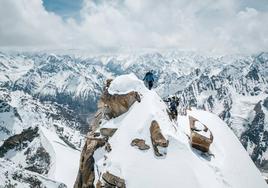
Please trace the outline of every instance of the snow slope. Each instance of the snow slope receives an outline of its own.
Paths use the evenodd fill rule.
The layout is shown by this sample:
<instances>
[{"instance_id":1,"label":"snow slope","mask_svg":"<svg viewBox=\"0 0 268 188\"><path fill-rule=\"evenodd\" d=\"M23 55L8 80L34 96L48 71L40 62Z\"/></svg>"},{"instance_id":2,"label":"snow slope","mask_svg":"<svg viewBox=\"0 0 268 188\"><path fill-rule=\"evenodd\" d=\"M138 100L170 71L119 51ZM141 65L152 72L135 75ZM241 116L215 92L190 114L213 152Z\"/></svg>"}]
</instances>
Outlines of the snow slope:
<instances>
[{"instance_id":1,"label":"snow slope","mask_svg":"<svg viewBox=\"0 0 268 188\"><path fill-rule=\"evenodd\" d=\"M79 167L79 163L80 151L71 148L62 141L55 132L52 131L45 128L41 127L42 136L41 136L43 144L52 156L52 167L53 171L49 174L49 178L56 180L60 182L64 182L67 186L68 187L73 187L78 169Z\"/></svg>"},{"instance_id":2,"label":"snow slope","mask_svg":"<svg viewBox=\"0 0 268 188\"><path fill-rule=\"evenodd\" d=\"M223 187L244 188L252 188L254 187L263 188L267 186L260 173L238 140L233 133L223 121L215 115L204 111L194 110L187 113L198 119L210 129L214 136L214 141L210 147L211 153L215 156L210 156L204 155L190 146L187 135L189 135L189 127L188 116L182 116L178 117L177 123L170 121L166 111L166 105L155 91L150 91L145 88L142 82L132 75L124 75L116 78L111 84L111 92L118 91L119 93L128 90L135 90L141 93L142 98L140 103L135 103L128 112L116 118L102 124L101 128L108 127L106 128L115 127L118 129L109 141L111 145L112 151L104 156L103 149L99 149L94 157L96 162L96 169L101 173L108 171L125 179L127 188L147 187L145 188L170 187L201 188L219 188ZM149 128L153 119L159 123L161 130L165 137L169 139L169 145L167 149L167 155L159 158L155 156L152 147ZM131 141L136 138L144 139L151 148L146 151L141 151L134 147L130 146ZM133 89L129 88L129 84L133 85Z\"/></svg>"}]
</instances>

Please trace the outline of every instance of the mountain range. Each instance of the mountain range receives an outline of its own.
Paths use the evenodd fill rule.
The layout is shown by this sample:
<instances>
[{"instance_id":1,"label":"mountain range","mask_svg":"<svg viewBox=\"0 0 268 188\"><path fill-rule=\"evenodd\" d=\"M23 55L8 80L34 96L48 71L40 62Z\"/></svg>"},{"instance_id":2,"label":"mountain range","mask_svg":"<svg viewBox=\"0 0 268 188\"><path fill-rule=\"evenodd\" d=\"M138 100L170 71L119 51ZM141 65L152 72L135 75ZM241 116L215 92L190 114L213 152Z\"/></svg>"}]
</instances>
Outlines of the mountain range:
<instances>
[{"instance_id":1,"label":"mountain range","mask_svg":"<svg viewBox=\"0 0 268 188\"><path fill-rule=\"evenodd\" d=\"M152 70L155 76L154 90L164 99L172 95L179 96L179 113L184 114L188 108L202 109L217 114L233 131L251 157L255 164L265 176L268 171L268 59L268 53L262 53L255 55L236 55L214 56L202 55L192 52L171 51L163 53L149 53L89 56L69 55L62 55L46 53L34 53L0 52L0 158L6 165L0 178L5 180L5 184L27 186L34 179L40 185L70 186L74 183L79 163L80 150L83 145L86 134L90 128L89 124L97 108L97 102L102 92L104 83L108 79L124 74L133 73L141 80L147 71ZM61 160L65 155L74 156L69 160ZM71 171L60 169L71 163L68 167Z\"/></svg>"}]
</instances>

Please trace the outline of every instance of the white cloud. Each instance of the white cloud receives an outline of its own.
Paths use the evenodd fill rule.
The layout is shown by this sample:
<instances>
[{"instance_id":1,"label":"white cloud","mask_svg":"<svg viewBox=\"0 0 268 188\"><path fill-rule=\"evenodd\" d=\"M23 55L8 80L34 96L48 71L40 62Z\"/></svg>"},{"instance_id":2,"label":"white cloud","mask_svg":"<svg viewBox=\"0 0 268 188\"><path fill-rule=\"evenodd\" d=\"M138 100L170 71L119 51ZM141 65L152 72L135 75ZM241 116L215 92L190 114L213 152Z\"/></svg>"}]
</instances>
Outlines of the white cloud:
<instances>
[{"instance_id":1,"label":"white cloud","mask_svg":"<svg viewBox=\"0 0 268 188\"><path fill-rule=\"evenodd\" d=\"M41 0L0 0L0 46L11 46L20 47L31 46L36 48L40 47L55 48L81 48L96 51L126 49L142 49L146 48L155 49L167 49L172 48L225 53L233 53L242 52L249 53L268 50L268 29L265 25L268 21L268 11L259 11L253 8L247 8L240 6L240 0L115 0L107 1L101 0L97 1L89 0L84 0L83 8L80 13L82 20L78 22L72 19L64 21L58 16L45 10Z\"/></svg>"}]
</instances>

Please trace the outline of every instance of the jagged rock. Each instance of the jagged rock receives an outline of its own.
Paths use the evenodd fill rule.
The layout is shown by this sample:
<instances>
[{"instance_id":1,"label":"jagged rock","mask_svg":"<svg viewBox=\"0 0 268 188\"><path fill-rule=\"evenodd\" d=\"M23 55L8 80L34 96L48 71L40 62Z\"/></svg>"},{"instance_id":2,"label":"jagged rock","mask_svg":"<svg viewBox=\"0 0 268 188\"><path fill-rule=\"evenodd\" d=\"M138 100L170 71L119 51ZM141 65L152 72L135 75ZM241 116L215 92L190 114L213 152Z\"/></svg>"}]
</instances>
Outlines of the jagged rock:
<instances>
[{"instance_id":1,"label":"jagged rock","mask_svg":"<svg viewBox=\"0 0 268 188\"><path fill-rule=\"evenodd\" d=\"M112 137L114 133L115 133L117 129L115 128L101 128L100 130L100 134L103 136Z\"/></svg>"},{"instance_id":2,"label":"jagged rock","mask_svg":"<svg viewBox=\"0 0 268 188\"><path fill-rule=\"evenodd\" d=\"M39 135L38 132L38 127L32 128L30 126L30 128L23 130L22 133L18 134L15 135L10 137L6 140L4 142L0 148L0 157L2 157L6 154L5 153L12 149L23 149L27 147L29 142L31 142Z\"/></svg>"},{"instance_id":3,"label":"jagged rock","mask_svg":"<svg viewBox=\"0 0 268 188\"><path fill-rule=\"evenodd\" d=\"M98 138L88 138L85 144L81 154L80 163L78 174L75 183L74 188L94 188L95 173L94 172L94 158L93 156L95 151L100 147L104 146L106 141L104 139Z\"/></svg>"},{"instance_id":4,"label":"jagged rock","mask_svg":"<svg viewBox=\"0 0 268 188\"><path fill-rule=\"evenodd\" d=\"M108 185L120 188L124 188L126 187L125 180L108 172L105 172L102 176L102 178ZM106 187L108 186L103 186Z\"/></svg>"},{"instance_id":5,"label":"jagged rock","mask_svg":"<svg viewBox=\"0 0 268 188\"><path fill-rule=\"evenodd\" d=\"M192 147L197 149L203 152L208 152L210 146L213 141L213 136L209 129L204 125L202 124L204 128L205 129L200 130L197 128L196 128L195 124L198 120L190 116L189 115L189 120L190 124L191 134L190 139ZM210 133L210 134L209 138L199 133L202 131L206 132Z\"/></svg>"},{"instance_id":6,"label":"jagged rock","mask_svg":"<svg viewBox=\"0 0 268 188\"><path fill-rule=\"evenodd\" d=\"M262 110L266 107L262 107L262 101L260 101L255 105L254 109L255 113L253 120L244 125L248 128L241 135L241 141L244 147L247 148L254 146L251 151L250 155L256 166L266 171L268 171L268 160L262 158L263 152L267 149L268 143L268 132L265 128L265 112Z\"/></svg>"},{"instance_id":7,"label":"jagged rock","mask_svg":"<svg viewBox=\"0 0 268 188\"><path fill-rule=\"evenodd\" d=\"M159 147L164 147L164 148L168 147L169 141L164 137L158 124L156 120L152 121L150 128L151 139L155 155L158 156L163 156L163 154L159 152L158 146Z\"/></svg>"},{"instance_id":8,"label":"jagged rock","mask_svg":"<svg viewBox=\"0 0 268 188\"><path fill-rule=\"evenodd\" d=\"M146 150L150 149L150 146L146 144L145 145L145 140L136 138L133 140L132 139L131 146L136 146L141 150Z\"/></svg>"},{"instance_id":9,"label":"jagged rock","mask_svg":"<svg viewBox=\"0 0 268 188\"><path fill-rule=\"evenodd\" d=\"M109 119L117 117L124 113L128 111L128 110L136 101L140 102L141 100L140 96L137 92L133 91L126 94L118 95L120 94L115 94L113 95L109 94L108 89L111 82L112 81L108 80L106 82L106 86L104 89L104 91L100 99L98 106L99 108L103 109L104 113L104 115L108 117Z\"/></svg>"},{"instance_id":10,"label":"jagged rock","mask_svg":"<svg viewBox=\"0 0 268 188\"><path fill-rule=\"evenodd\" d=\"M26 154L27 155L26 160L27 166L24 168L31 171L34 172L41 174L48 174L49 170L50 170L51 158L49 154L45 149L44 147L38 147L36 151L33 154L31 148L28 148L24 154Z\"/></svg>"}]
</instances>

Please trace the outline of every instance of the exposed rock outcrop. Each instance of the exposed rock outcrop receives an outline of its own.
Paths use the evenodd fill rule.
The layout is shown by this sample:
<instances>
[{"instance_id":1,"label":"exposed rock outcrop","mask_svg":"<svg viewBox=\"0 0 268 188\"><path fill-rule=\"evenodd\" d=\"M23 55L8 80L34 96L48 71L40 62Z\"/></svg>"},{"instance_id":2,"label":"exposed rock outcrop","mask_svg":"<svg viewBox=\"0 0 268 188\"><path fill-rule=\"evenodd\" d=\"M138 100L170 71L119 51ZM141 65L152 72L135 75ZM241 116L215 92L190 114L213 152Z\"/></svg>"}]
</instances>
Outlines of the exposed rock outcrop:
<instances>
[{"instance_id":1,"label":"exposed rock outcrop","mask_svg":"<svg viewBox=\"0 0 268 188\"><path fill-rule=\"evenodd\" d=\"M106 172L102 175L102 179L104 180L104 186L105 188L108 187L106 188L111 187L120 188L124 188L126 187L125 180L108 172Z\"/></svg>"},{"instance_id":2,"label":"exposed rock outcrop","mask_svg":"<svg viewBox=\"0 0 268 188\"><path fill-rule=\"evenodd\" d=\"M112 80L107 80L106 82L106 86L104 89L104 91L100 99L98 106L99 108L103 109L103 110L105 117L109 118L109 119L117 117L124 113L128 111L128 110L136 101L140 102L141 100L140 96L138 93L138 92L133 91L126 94L117 94L111 95L108 91L108 89Z\"/></svg>"},{"instance_id":3,"label":"exposed rock outcrop","mask_svg":"<svg viewBox=\"0 0 268 188\"><path fill-rule=\"evenodd\" d=\"M208 152L210 146L213 141L213 136L209 129L204 125L199 122L202 127L202 128L197 127L196 128L195 123L199 121L198 120L190 116L189 115L189 120L190 124L191 134L190 139L192 147L199 150L203 152ZM203 131L206 135L210 135L208 136L204 136L204 134L202 134Z\"/></svg>"},{"instance_id":4,"label":"exposed rock outcrop","mask_svg":"<svg viewBox=\"0 0 268 188\"><path fill-rule=\"evenodd\" d=\"M244 125L246 127L246 131L241 134L241 141L244 147L248 149L251 148L251 155L250 153L252 159L256 165L258 167L264 170L264 171L268 171L268 160L261 157L259 157L265 155L265 152L268 146L268 132L265 127L266 121L265 119L267 118L265 113L265 109L264 102L262 106L262 101L260 101L255 105L253 113L252 114L254 118L248 122Z\"/></svg>"},{"instance_id":5,"label":"exposed rock outcrop","mask_svg":"<svg viewBox=\"0 0 268 188\"><path fill-rule=\"evenodd\" d=\"M145 145L145 140L136 138L133 140L132 139L131 146L136 146L141 150L146 150L150 149L150 146L146 144Z\"/></svg>"},{"instance_id":6,"label":"exposed rock outcrop","mask_svg":"<svg viewBox=\"0 0 268 188\"><path fill-rule=\"evenodd\" d=\"M10 137L6 140L4 142L0 148L0 157L2 157L6 154L5 153L12 149L20 149L20 150L25 148L28 146L29 142L31 142L39 135L38 131L38 127L32 128L30 126L30 128L23 130L22 133L18 134L15 135Z\"/></svg>"},{"instance_id":7,"label":"exposed rock outcrop","mask_svg":"<svg viewBox=\"0 0 268 188\"><path fill-rule=\"evenodd\" d=\"M108 153L112 150L111 146L108 142L109 137L113 136L117 129L111 128L103 128L99 129L103 119L109 119L117 117L124 113L128 111L131 106L137 101L140 102L140 95L136 92L131 92L126 94L120 95L117 94L113 95L109 94L108 89L112 81L111 79L106 81L106 85L103 92L98 105L98 110L93 120L92 120L89 133L87 135L87 139L84 147L81 154L79 171L77 177L74 188L93 188L94 186L95 175L94 170L94 164L95 162L93 157L94 153L98 148L103 147ZM107 172L102 176L106 183L105 183L104 187L120 187L124 188L125 184L124 180ZM97 186L102 186L99 182Z\"/></svg>"},{"instance_id":8,"label":"exposed rock outcrop","mask_svg":"<svg viewBox=\"0 0 268 188\"><path fill-rule=\"evenodd\" d=\"M117 129L115 128L101 128L100 130L100 134L105 137L112 137L114 133L115 133Z\"/></svg>"},{"instance_id":9,"label":"exposed rock outcrop","mask_svg":"<svg viewBox=\"0 0 268 188\"><path fill-rule=\"evenodd\" d=\"M168 147L169 142L163 135L159 126L158 122L154 120L154 122L153 120L150 127L151 139L155 155L158 156L162 156L166 153L162 153L159 151L159 147L163 147L164 148Z\"/></svg>"},{"instance_id":10,"label":"exposed rock outcrop","mask_svg":"<svg viewBox=\"0 0 268 188\"><path fill-rule=\"evenodd\" d=\"M27 166L24 168L26 169L39 174L48 174L49 170L50 170L51 158L49 154L45 149L45 148L41 146L39 147L38 147L36 151L32 151L31 147L30 149L29 147L24 154L26 154L27 155L26 160Z\"/></svg>"},{"instance_id":11,"label":"exposed rock outcrop","mask_svg":"<svg viewBox=\"0 0 268 188\"><path fill-rule=\"evenodd\" d=\"M94 138L88 138L86 141L86 142L82 151L80 161L80 165L76 181L74 187L75 188L94 188L95 173L94 172L94 157L93 157L95 150L105 145L105 141L104 139Z\"/></svg>"},{"instance_id":12,"label":"exposed rock outcrop","mask_svg":"<svg viewBox=\"0 0 268 188\"><path fill-rule=\"evenodd\" d=\"M90 133L94 133L95 131L99 126L102 122L102 119L108 119L115 118L119 116L128 111L131 106L137 101L140 102L141 100L140 95L136 92L133 91L126 94L121 95L117 94L111 95L108 91L108 89L112 81L112 79L108 79L107 81L106 79L106 84L103 90L103 94L102 94L98 103L98 109L90 125Z\"/></svg>"}]
</instances>

